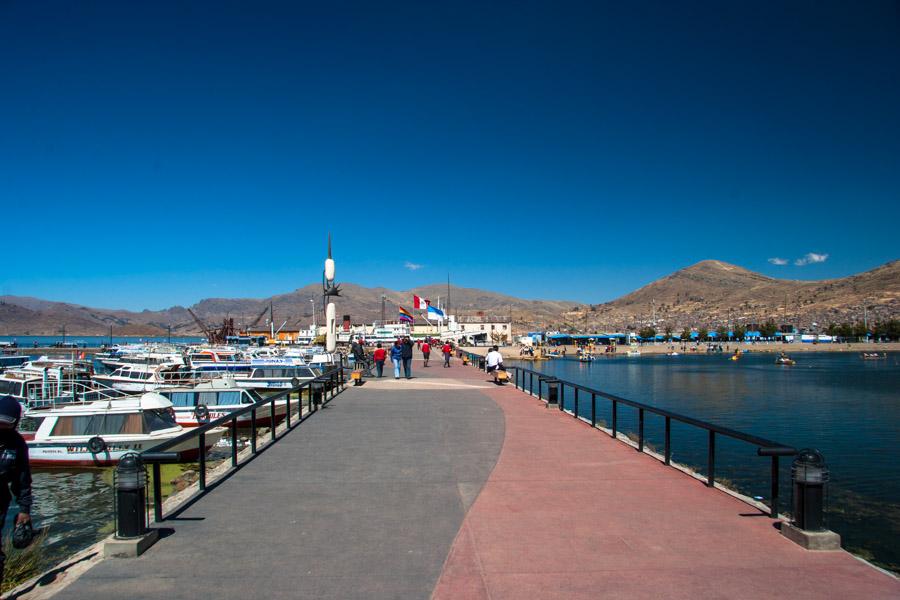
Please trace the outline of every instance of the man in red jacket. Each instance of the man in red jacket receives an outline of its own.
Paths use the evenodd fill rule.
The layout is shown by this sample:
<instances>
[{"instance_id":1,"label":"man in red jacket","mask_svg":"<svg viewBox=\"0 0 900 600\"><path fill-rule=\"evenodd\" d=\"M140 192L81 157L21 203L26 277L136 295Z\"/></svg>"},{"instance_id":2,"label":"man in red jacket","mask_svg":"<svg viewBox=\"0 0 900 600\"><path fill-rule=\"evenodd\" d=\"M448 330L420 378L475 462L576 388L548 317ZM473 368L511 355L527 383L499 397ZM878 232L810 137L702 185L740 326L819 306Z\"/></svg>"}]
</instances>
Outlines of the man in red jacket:
<instances>
[{"instance_id":1,"label":"man in red jacket","mask_svg":"<svg viewBox=\"0 0 900 600\"><path fill-rule=\"evenodd\" d=\"M421 345L421 350L423 354L424 362L424 367L428 367L429 358L430 356L430 352L431 348L427 340Z\"/></svg>"},{"instance_id":2,"label":"man in red jacket","mask_svg":"<svg viewBox=\"0 0 900 600\"><path fill-rule=\"evenodd\" d=\"M386 359L386 351L382 348L382 344L379 342L373 354L373 359L375 363L376 367L376 377L379 378L383 377L383 373L384 363Z\"/></svg>"},{"instance_id":3,"label":"man in red jacket","mask_svg":"<svg viewBox=\"0 0 900 600\"><path fill-rule=\"evenodd\" d=\"M452 352L452 347L449 342L445 342L442 348L442 352L444 359L444 367L450 367L450 360Z\"/></svg>"}]
</instances>

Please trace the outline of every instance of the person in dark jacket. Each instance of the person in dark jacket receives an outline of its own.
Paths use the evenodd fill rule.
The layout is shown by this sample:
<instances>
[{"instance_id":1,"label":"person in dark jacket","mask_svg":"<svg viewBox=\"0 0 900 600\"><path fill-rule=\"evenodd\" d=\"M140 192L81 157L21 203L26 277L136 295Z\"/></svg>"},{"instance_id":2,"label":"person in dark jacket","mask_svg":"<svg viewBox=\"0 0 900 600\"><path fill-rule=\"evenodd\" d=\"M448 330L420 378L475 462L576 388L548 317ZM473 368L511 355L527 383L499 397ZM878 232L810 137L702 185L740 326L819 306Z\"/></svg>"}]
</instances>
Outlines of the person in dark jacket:
<instances>
[{"instance_id":1,"label":"person in dark jacket","mask_svg":"<svg viewBox=\"0 0 900 600\"><path fill-rule=\"evenodd\" d=\"M413 345L409 337L405 337L402 343L402 351L401 355L402 359L404 374L406 379L412 379L412 371Z\"/></svg>"},{"instance_id":2,"label":"person in dark jacket","mask_svg":"<svg viewBox=\"0 0 900 600\"><path fill-rule=\"evenodd\" d=\"M21 407L16 399L8 395L0 398L0 530L2 527L13 495L20 509L15 522L16 525L31 523L30 513L32 506L31 472L29 462L27 445L24 439L16 430L21 414ZM0 583L2 583L5 559L0 542Z\"/></svg>"}]
</instances>

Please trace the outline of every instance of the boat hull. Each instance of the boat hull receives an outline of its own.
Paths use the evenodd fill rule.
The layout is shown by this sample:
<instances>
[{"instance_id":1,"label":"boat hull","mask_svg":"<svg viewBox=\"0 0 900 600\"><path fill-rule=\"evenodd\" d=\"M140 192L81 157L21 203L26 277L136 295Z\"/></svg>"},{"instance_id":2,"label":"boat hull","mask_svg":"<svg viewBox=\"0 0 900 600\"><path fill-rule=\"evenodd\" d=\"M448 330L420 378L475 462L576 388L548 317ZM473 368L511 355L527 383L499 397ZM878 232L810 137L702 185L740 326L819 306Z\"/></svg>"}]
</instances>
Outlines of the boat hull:
<instances>
[{"instance_id":1,"label":"boat hull","mask_svg":"<svg viewBox=\"0 0 900 600\"><path fill-rule=\"evenodd\" d=\"M193 410L188 411L181 409L176 409L176 422L183 427L195 427L229 415L237 409L229 410L218 410L214 407L209 409L209 418L202 421L198 420ZM270 426L272 422L272 412L270 403L256 409L256 425L263 427ZM274 422L277 426L285 417L287 412L287 403L283 400L277 400L275 404ZM237 426L241 428L250 427L252 418L249 412L237 418Z\"/></svg>"},{"instance_id":2,"label":"boat hull","mask_svg":"<svg viewBox=\"0 0 900 600\"><path fill-rule=\"evenodd\" d=\"M29 461L32 467L106 467L115 465L125 454L146 451L171 438L161 437L145 438L106 439L106 449L100 453L91 453L87 447L87 439L70 441L48 442L28 441ZM189 440L165 451L178 453L182 461L196 460L199 456L199 450L195 440ZM216 428L206 433L205 445L207 450L218 442L226 432L223 428Z\"/></svg>"}]
</instances>

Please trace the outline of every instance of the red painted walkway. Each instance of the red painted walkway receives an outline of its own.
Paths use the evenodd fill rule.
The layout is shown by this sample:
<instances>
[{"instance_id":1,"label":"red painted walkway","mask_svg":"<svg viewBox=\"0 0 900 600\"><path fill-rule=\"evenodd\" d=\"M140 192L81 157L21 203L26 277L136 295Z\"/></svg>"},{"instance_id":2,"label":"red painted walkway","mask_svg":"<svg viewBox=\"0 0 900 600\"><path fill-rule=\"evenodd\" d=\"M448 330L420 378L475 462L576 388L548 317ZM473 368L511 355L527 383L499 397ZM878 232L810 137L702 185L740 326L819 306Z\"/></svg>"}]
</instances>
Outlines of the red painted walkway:
<instances>
[{"instance_id":1,"label":"red painted walkway","mask_svg":"<svg viewBox=\"0 0 900 600\"><path fill-rule=\"evenodd\" d=\"M900 598L900 582L844 552L810 553L782 537L770 520L739 500L696 481L558 411L549 409L511 385L483 390L504 410L507 432L498 463L464 521L435 590L435 599L618 598L633 600L648 598L718 598L759 600L773 598ZM472 368L459 367L433 370L431 375L484 381L485 375Z\"/></svg>"}]
</instances>

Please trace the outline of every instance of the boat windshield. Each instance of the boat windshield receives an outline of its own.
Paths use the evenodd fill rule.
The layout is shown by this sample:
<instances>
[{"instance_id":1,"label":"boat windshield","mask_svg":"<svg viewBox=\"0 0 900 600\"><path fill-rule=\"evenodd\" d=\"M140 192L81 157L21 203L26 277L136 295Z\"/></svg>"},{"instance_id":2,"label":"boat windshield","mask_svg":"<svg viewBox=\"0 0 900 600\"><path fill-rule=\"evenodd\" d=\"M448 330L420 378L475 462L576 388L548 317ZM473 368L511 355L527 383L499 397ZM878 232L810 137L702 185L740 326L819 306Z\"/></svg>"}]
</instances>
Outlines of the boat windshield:
<instances>
[{"instance_id":1,"label":"boat windshield","mask_svg":"<svg viewBox=\"0 0 900 600\"><path fill-rule=\"evenodd\" d=\"M172 428L177 426L174 415L169 410L163 409L155 409L153 410L147 410L143 411L143 418L144 432L147 433Z\"/></svg>"}]
</instances>

